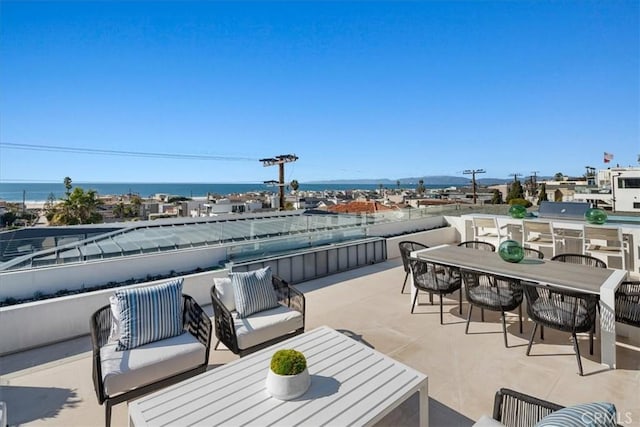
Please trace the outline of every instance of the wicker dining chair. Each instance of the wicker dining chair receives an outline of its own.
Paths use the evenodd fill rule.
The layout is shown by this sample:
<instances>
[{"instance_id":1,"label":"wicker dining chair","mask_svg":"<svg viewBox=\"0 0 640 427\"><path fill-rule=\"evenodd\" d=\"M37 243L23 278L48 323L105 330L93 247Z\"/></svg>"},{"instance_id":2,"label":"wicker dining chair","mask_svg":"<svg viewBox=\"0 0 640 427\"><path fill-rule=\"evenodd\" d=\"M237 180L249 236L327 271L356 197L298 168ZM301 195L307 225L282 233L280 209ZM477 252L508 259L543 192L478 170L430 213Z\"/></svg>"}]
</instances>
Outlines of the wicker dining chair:
<instances>
[{"instance_id":1,"label":"wicker dining chair","mask_svg":"<svg viewBox=\"0 0 640 427\"><path fill-rule=\"evenodd\" d=\"M602 260L589 255L570 253L565 253L556 255L551 258L552 261L556 261L576 264L580 264L600 268L607 268L607 264Z\"/></svg>"},{"instance_id":2,"label":"wicker dining chair","mask_svg":"<svg viewBox=\"0 0 640 427\"><path fill-rule=\"evenodd\" d=\"M399 249L401 256L405 273L405 277L402 288L401 293L404 293L405 288L407 280L411 272L409 260L411 252L418 250L425 249L429 247L418 242L410 241L400 241L399 244Z\"/></svg>"},{"instance_id":3,"label":"wicker dining chair","mask_svg":"<svg viewBox=\"0 0 640 427\"><path fill-rule=\"evenodd\" d=\"M535 323L530 338L526 353L529 356L538 325L546 326L557 330L572 333L573 343L576 354L580 375L583 375L582 365L577 337L577 333L589 332L590 347L589 352L593 356L593 333L595 328L596 308L599 300L595 294L582 293L548 286L540 286L530 283L523 283L527 304L527 311L529 316Z\"/></svg>"},{"instance_id":4,"label":"wicker dining chair","mask_svg":"<svg viewBox=\"0 0 640 427\"><path fill-rule=\"evenodd\" d=\"M619 287L615 295L615 313L616 321L631 325L636 327L640 327L640 281L624 281Z\"/></svg>"},{"instance_id":5,"label":"wicker dining chair","mask_svg":"<svg viewBox=\"0 0 640 427\"><path fill-rule=\"evenodd\" d=\"M539 250L533 249L534 248L523 247L524 253L525 258L531 258L544 259L544 253Z\"/></svg>"},{"instance_id":6,"label":"wicker dining chair","mask_svg":"<svg viewBox=\"0 0 640 427\"><path fill-rule=\"evenodd\" d=\"M461 279L459 269L448 266L438 264L415 258L410 258L410 266L413 276L413 282L416 289L411 310L412 315L418 298L419 291L428 292L430 295L438 293L440 302L440 323L443 324L443 296L459 290L459 313L462 314L462 302Z\"/></svg>"},{"instance_id":7,"label":"wicker dining chair","mask_svg":"<svg viewBox=\"0 0 640 427\"><path fill-rule=\"evenodd\" d=\"M506 328L505 312L518 308L520 334L523 330L522 319L522 311L521 304L523 300L523 289L519 280L509 278L496 275L483 273L478 271L465 269L460 270L465 288L466 298L469 303L469 307L465 333L468 334L469 326L473 307L475 306L493 311L499 311L501 315L505 347L508 347Z\"/></svg>"},{"instance_id":8,"label":"wicker dining chair","mask_svg":"<svg viewBox=\"0 0 640 427\"><path fill-rule=\"evenodd\" d=\"M602 260L592 256L583 254L567 253L559 254L551 258L552 261L556 261L577 264L585 265L598 268L607 268L607 264ZM544 328L541 324L540 331L540 335L541 339L544 339ZM595 321L594 324L592 333L595 333ZM596 304L596 310L599 310L599 306L600 305ZM596 295L596 300L599 300L599 295Z\"/></svg>"},{"instance_id":9,"label":"wicker dining chair","mask_svg":"<svg viewBox=\"0 0 640 427\"><path fill-rule=\"evenodd\" d=\"M457 246L462 247L470 248L474 249L483 250L491 252L495 252L496 248L493 244L488 242L480 241L472 240L474 241L467 241L459 243Z\"/></svg>"}]
</instances>

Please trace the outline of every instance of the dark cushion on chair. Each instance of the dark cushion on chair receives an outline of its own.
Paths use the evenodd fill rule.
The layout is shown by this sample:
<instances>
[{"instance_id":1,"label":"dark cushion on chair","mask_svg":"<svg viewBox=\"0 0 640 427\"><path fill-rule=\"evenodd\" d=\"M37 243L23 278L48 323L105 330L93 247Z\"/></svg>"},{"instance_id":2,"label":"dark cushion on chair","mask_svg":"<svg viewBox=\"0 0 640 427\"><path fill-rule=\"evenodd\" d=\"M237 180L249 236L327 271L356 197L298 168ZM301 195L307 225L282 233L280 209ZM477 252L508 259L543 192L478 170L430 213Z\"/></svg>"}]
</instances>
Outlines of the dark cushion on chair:
<instances>
[{"instance_id":1,"label":"dark cushion on chair","mask_svg":"<svg viewBox=\"0 0 640 427\"><path fill-rule=\"evenodd\" d=\"M572 319L574 307L574 302L556 302L555 305L543 304L538 300L531 305L531 310L538 315L541 319L549 324L564 326L567 324L568 319ZM575 325L581 325L588 321L588 313L584 305L578 305L576 312Z\"/></svg>"},{"instance_id":2,"label":"dark cushion on chair","mask_svg":"<svg viewBox=\"0 0 640 427\"><path fill-rule=\"evenodd\" d=\"M500 296L495 288L477 287L469 288L468 293L473 299L473 302L490 306L509 306L513 304L514 297L513 293L506 289L500 289Z\"/></svg>"}]
</instances>

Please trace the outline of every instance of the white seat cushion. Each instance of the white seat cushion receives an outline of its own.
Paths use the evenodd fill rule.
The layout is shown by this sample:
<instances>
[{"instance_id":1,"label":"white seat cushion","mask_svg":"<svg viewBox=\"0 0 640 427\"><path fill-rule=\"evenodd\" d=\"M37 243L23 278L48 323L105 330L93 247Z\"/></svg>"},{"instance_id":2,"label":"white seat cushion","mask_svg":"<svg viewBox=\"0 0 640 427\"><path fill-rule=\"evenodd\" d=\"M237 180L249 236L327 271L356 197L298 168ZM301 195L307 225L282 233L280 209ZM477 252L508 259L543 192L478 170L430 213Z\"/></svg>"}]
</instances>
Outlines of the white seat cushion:
<instances>
[{"instance_id":1,"label":"white seat cushion","mask_svg":"<svg viewBox=\"0 0 640 427\"><path fill-rule=\"evenodd\" d=\"M216 295L230 312L235 311L236 309L235 302L235 298L231 279L227 277L228 278L214 278L214 283L215 291Z\"/></svg>"},{"instance_id":2,"label":"white seat cushion","mask_svg":"<svg viewBox=\"0 0 640 427\"><path fill-rule=\"evenodd\" d=\"M472 427L501 427L505 425L501 423L490 417L486 415L482 415L480 419L475 423L474 423Z\"/></svg>"},{"instance_id":3,"label":"white seat cushion","mask_svg":"<svg viewBox=\"0 0 640 427\"><path fill-rule=\"evenodd\" d=\"M245 349L283 335L303 327L303 317L301 313L282 305L278 305L278 307L253 314L245 318L238 318L237 313L233 313L235 327L238 346L241 349Z\"/></svg>"},{"instance_id":4,"label":"white seat cushion","mask_svg":"<svg viewBox=\"0 0 640 427\"><path fill-rule=\"evenodd\" d=\"M104 385L105 393L110 396L149 384L191 369L203 363L206 352L206 348L191 333L185 332L180 335L146 344L130 350L116 351L117 341L111 342L100 349L101 357L102 376Z\"/></svg>"}]
</instances>

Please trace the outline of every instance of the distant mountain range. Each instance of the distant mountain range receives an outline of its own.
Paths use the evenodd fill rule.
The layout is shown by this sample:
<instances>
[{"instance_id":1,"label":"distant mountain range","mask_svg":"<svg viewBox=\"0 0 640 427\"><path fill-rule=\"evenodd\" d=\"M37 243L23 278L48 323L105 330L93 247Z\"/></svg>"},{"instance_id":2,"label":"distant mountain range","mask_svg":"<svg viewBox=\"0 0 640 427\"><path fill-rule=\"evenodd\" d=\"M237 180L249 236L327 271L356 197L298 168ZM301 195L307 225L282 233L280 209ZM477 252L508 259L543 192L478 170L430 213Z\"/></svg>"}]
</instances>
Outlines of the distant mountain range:
<instances>
[{"instance_id":1,"label":"distant mountain range","mask_svg":"<svg viewBox=\"0 0 640 427\"><path fill-rule=\"evenodd\" d=\"M460 186L469 185L471 181L471 177L448 176L439 175L437 176L409 177L405 178L400 178L395 180L389 179L356 179L334 180L311 181L304 183L311 184L344 184L355 185L359 184L374 185L395 186L399 180L401 185L416 184L422 179L425 185L438 186ZM511 179L485 178L477 178L476 182L480 185L486 186L506 183L511 182ZM538 178L543 179L543 177Z\"/></svg>"}]
</instances>

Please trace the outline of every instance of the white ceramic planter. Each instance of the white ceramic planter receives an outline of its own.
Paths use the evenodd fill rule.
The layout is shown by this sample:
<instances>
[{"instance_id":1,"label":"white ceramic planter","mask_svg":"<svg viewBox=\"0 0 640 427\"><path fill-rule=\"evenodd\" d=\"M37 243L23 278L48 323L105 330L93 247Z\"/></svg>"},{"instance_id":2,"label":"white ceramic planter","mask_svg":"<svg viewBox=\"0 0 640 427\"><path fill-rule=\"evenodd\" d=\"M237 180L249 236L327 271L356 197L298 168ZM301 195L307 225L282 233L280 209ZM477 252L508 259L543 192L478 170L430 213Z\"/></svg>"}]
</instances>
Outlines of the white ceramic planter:
<instances>
[{"instance_id":1,"label":"white ceramic planter","mask_svg":"<svg viewBox=\"0 0 640 427\"><path fill-rule=\"evenodd\" d=\"M266 381L266 388L268 393L273 397L280 400L289 400L294 399L304 394L310 386L310 377L307 367L304 371L297 375L280 375L275 373L269 368Z\"/></svg>"}]
</instances>

